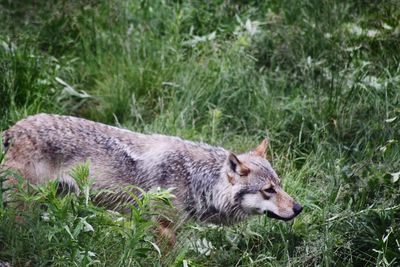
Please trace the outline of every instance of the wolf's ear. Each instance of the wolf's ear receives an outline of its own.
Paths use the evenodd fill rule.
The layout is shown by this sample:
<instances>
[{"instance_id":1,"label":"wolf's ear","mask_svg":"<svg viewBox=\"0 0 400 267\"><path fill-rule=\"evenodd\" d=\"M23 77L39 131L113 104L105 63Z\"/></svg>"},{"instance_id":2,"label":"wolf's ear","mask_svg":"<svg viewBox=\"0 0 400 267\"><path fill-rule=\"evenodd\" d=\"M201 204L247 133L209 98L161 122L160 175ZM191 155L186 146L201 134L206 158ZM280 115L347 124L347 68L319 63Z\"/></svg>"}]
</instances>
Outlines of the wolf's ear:
<instances>
[{"instance_id":1,"label":"wolf's ear","mask_svg":"<svg viewBox=\"0 0 400 267\"><path fill-rule=\"evenodd\" d=\"M250 170L249 168L245 166L242 162L240 162L236 155L232 153L229 153L228 159L229 169L233 172L241 176L246 176L249 174Z\"/></svg>"},{"instance_id":2,"label":"wolf's ear","mask_svg":"<svg viewBox=\"0 0 400 267\"><path fill-rule=\"evenodd\" d=\"M261 144L256 147L256 149L251 152L251 154L262 157L266 157L267 150L268 150L269 141L266 137L261 143Z\"/></svg>"}]
</instances>

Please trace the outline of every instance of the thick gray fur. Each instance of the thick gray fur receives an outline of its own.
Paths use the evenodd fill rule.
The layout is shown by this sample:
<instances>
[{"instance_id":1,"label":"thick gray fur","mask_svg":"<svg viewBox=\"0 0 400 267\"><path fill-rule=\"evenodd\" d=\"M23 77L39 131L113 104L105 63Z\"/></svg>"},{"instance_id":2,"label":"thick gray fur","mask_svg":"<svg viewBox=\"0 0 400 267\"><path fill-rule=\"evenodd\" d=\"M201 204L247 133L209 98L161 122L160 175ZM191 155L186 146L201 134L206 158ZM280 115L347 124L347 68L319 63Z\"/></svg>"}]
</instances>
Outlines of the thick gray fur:
<instances>
[{"instance_id":1,"label":"thick gray fur","mask_svg":"<svg viewBox=\"0 0 400 267\"><path fill-rule=\"evenodd\" d=\"M237 156L258 176L236 188L229 179L240 179L235 164L229 160L230 152L223 148L184 140L180 138L155 134L147 135L130 131L75 117L43 114L39 114L20 121L3 133L3 143L7 150L4 166L19 171L26 179L35 184L58 178L71 186L76 187L75 182L68 174L72 167L82 162L90 160L90 176L94 181L93 186L98 189L108 189L116 192L113 199L101 199L108 204L124 199L123 189L133 184L145 190L159 187L164 188L174 188L173 193L176 197L175 204L187 217L193 217L198 220L220 224L231 224L244 219L251 214L240 207L241 194L258 192L267 183L279 184L279 180L268 162L253 156L249 153Z\"/></svg>"}]
</instances>

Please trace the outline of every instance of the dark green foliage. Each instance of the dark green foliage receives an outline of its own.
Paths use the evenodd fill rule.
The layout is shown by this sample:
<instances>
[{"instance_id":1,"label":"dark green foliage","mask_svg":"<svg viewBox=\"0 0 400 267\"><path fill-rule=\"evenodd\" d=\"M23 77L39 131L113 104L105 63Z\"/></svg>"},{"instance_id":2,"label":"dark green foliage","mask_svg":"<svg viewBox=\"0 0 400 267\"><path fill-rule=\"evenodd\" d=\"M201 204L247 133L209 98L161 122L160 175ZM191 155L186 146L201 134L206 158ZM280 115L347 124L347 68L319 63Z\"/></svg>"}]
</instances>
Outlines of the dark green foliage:
<instances>
[{"instance_id":1,"label":"dark green foliage","mask_svg":"<svg viewBox=\"0 0 400 267\"><path fill-rule=\"evenodd\" d=\"M126 220L127 228L116 225L113 215L92 206L82 208L85 214L70 209L71 203L83 204L79 198L29 200L28 205L43 205L49 209L61 200L64 209L56 215L52 224L42 222L42 209L34 208L32 212L24 214L24 224L14 224L16 212L9 209L2 211L0 238L0 258L18 265L48 265L56 259L57 265L67 265L67 259L78 265L134 265L138 264L212 266L242 265L247 266L369 266L374 265L395 266L400 264L400 179L400 41L400 5L394 1L83 1L0 1L0 130L29 114L48 112L76 115L111 124L122 125L136 131L164 133L224 146L238 152L250 149L267 134L271 140L270 156L288 191L306 207L303 212L292 224L258 218L231 228L210 227L189 223L181 230L176 249L160 259L156 253L134 250L142 245L151 249L151 245L127 229L147 227L147 221ZM83 225L82 217L97 230L93 233L81 232L75 237L59 238L58 232L50 239L41 232L63 231L64 224L75 230ZM139 254L139 263L127 261ZM96 251L96 256L89 256L88 251ZM45 192L52 192L49 184Z\"/></svg>"},{"instance_id":2,"label":"dark green foliage","mask_svg":"<svg viewBox=\"0 0 400 267\"><path fill-rule=\"evenodd\" d=\"M0 214L0 223L1 227L0 236L2 244L0 255L1 259L10 263L14 266L19 266L27 264L34 266L87 266L92 265L111 266L134 266L160 263L160 251L154 240L152 232L154 224L149 218L158 211L171 206L170 201L171 196L168 192L162 191L143 193L141 200L133 195L137 200L136 205L127 207L130 215L125 215L97 207L89 200L92 194L88 177L90 168L86 165L82 165L73 170L73 176L79 186L81 194L66 194L61 196L57 193L58 187L57 181L53 181L43 186L30 186L19 177L15 177L21 181L12 188L12 197L7 204L7 208L2 208ZM3 180L5 172L0 176Z\"/></svg>"}]
</instances>

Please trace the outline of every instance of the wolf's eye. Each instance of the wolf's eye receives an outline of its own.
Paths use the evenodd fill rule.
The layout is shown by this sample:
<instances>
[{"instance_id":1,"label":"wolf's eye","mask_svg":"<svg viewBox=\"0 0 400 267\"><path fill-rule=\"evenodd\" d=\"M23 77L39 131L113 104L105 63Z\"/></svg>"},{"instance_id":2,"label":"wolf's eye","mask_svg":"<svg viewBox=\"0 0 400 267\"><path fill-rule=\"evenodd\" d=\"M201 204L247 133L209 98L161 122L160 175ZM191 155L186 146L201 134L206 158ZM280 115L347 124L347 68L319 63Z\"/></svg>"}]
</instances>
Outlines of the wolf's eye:
<instances>
[{"instance_id":1,"label":"wolf's eye","mask_svg":"<svg viewBox=\"0 0 400 267\"><path fill-rule=\"evenodd\" d=\"M270 187L263 190L265 193L271 193L269 194L276 193L275 189L272 187Z\"/></svg>"}]
</instances>

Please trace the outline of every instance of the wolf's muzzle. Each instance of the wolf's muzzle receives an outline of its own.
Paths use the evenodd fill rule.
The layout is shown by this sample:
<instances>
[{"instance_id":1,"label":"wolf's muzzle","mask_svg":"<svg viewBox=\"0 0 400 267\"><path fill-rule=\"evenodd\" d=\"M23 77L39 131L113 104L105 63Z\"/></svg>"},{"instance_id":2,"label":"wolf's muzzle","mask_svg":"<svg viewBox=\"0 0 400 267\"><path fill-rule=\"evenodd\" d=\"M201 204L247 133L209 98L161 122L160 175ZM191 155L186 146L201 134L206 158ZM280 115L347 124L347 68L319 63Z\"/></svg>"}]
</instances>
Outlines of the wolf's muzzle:
<instances>
[{"instance_id":1,"label":"wolf's muzzle","mask_svg":"<svg viewBox=\"0 0 400 267\"><path fill-rule=\"evenodd\" d=\"M293 212L294 212L293 216L289 217L282 217L270 211L266 211L266 213L268 217L277 219L281 220L288 221L292 219L298 215L299 214L300 214L303 209L303 208L300 204L296 203L295 203L293 207Z\"/></svg>"}]
</instances>

